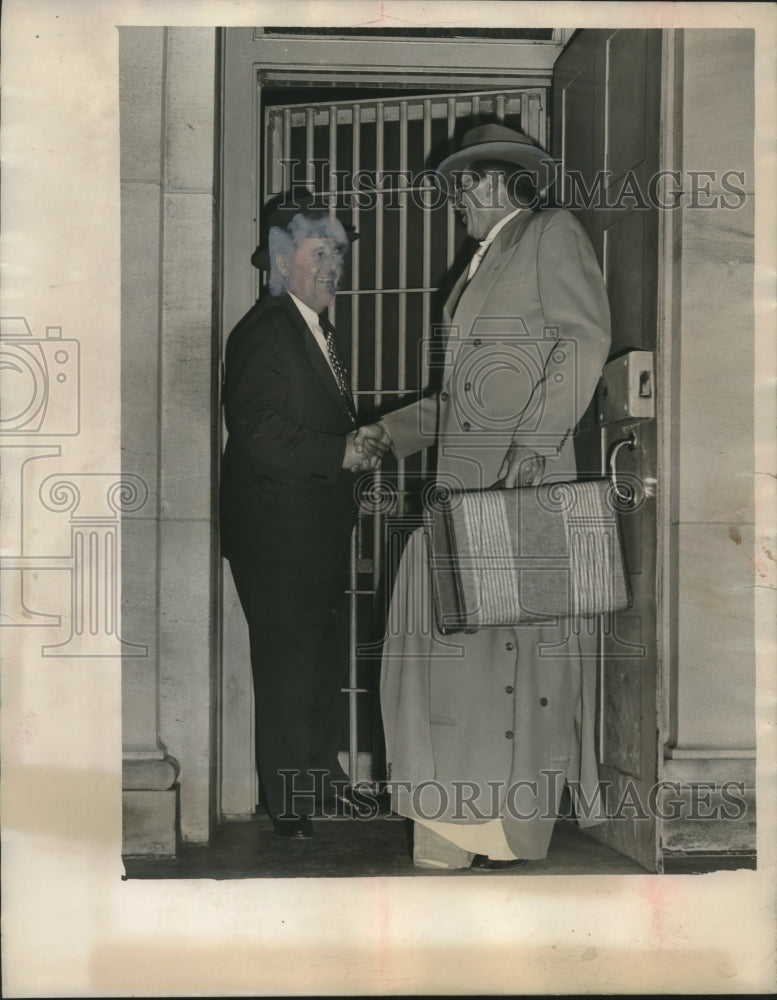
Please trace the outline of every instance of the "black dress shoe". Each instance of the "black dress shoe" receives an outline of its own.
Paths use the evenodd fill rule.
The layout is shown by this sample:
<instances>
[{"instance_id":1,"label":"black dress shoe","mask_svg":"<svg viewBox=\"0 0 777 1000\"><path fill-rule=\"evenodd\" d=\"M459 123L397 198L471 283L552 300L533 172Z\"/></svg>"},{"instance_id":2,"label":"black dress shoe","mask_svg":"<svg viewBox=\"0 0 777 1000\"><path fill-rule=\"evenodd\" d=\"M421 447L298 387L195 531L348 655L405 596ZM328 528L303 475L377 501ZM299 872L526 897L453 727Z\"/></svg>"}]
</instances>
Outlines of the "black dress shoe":
<instances>
[{"instance_id":1,"label":"black dress shoe","mask_svg":"<svg viewBox=\"0 0 777 1000\"><path fill-rule=\"evenodd\" d=\"M313 827L311 821L306 817L291 817L287 818L279 817L274 817L273 821L275 833L280 836L289 839L310 839L313 835Z\"/></svg>"},{"instance_id":2,"label":"black dress shoe","mask_svg":"<svg viewBox=\"0 0 777 1000\"><path fill-rule=\"evenodd\" d=\"M474 869L488 871L503 871L516 868L526 864L526 859L520 859L520 858L505 860L490 859L487 855L477 854L473 859L470 867Z\"/></svg>"}]
</instances>

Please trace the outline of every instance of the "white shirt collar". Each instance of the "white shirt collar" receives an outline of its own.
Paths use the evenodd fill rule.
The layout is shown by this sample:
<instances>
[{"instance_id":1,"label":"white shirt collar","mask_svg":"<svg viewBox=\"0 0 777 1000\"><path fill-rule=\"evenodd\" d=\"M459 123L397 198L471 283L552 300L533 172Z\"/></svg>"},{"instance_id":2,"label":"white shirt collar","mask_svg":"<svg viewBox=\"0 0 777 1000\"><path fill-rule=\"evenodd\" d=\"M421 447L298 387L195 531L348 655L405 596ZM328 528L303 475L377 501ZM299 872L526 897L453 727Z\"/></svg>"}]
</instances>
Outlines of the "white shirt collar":
<instances>
[{"instance_id":1,"label":"white shirt collar","mask_svg":"<svg viewBox=\"0 0 777 1000\"><path fill-rule=\"evenodd\" d=\"M322 328L319 315L311 308L303 302L293 293L289 292L289 295L299 310L308 326L313 332L322 331Z\"/></svg>"},{"instance_id":2,"label":"white shirt collar","mask_svg":"<svg viewBox=\"0 0 777 1000\"><path fill-rule=\"evenodd\" d=\"M484 246L490 245L501 230L505 225L523 210L519 207L498 221L491 229L484 240L480 241L480 245Z\"/></svg>"},{"instance_id":3,"label":"white shirt collar","mask_svg":"<svg viewBox=\"0 0 777 1000\"><path fill-rule=\"evenodd\" d=\"M296 296L290 292L288 294L299 310L319 348L336 378L332 361L327 345L327 338L324 332L319 315Z\"/></svg>"},{"instance_id":4,"label":"white shirt collar","mask_svg":"<svg viewBox=\"0 0 777 1000\"><path fill-rule=\"evenodd\" d=\"M522 208L517 208L494 225L489 232L484 240L480 241L478 247L470 261L469 267L467 273L466 281L469 282L473 278L493 241L504 226L520 212Z\"/></svg>"}]
</instances>

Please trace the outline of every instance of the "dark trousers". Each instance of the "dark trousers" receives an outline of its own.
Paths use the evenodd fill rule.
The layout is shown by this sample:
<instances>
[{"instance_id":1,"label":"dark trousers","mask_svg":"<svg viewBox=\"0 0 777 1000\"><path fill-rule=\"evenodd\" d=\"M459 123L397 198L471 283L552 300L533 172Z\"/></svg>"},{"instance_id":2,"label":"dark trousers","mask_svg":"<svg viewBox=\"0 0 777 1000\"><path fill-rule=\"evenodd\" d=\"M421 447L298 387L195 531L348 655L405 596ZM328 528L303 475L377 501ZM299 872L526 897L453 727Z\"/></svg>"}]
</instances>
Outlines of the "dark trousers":
<instances>
[{"instance_id":1,"label":"dark trousers","mask_svg":"<svg viewBox=\"0 0 777 1000\"><path fill-rule=\"evenodd\" d=\"M280 579L231 560L232 575L248 623L255 703L256 761L269 815L309 815L313 809L313 791L316 786L325 795L331 794L331 780L344 781L345 776L337 761L337 752L344 736L346 695L340 690L347 684L347 650L342 638L346 623L344 586L346 574L342 570L324 582L290 581ZM325 771L324 777L314 778L311 771Z\"/></svg>"}]
</instances>

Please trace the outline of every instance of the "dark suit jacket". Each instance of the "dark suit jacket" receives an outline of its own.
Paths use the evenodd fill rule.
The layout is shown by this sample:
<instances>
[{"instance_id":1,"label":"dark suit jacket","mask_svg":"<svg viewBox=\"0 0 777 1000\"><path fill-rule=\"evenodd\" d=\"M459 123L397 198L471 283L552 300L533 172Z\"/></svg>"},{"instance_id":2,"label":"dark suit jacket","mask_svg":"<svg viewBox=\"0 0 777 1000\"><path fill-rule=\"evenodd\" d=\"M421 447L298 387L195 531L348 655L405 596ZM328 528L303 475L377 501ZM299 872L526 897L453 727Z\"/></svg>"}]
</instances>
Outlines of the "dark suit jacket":
<instances>
[{"instance_id":1,"label":"dark suit jacket","mask_svg":"<svg viewBox=\"0 0 777 1000\"><path fill-rule=\"evenodd\" d=\"M300 580L323 580L332 575L345 559L356 510L353 473L341 468L345 445L344 434L354 427L326 360L293 300L287 295L276 298L266 295L242 318L227 339L223 400L228 437L223 461L220 490L220 530L223 556L249 564L277 578Z\"/></svg>"}]
</instances>

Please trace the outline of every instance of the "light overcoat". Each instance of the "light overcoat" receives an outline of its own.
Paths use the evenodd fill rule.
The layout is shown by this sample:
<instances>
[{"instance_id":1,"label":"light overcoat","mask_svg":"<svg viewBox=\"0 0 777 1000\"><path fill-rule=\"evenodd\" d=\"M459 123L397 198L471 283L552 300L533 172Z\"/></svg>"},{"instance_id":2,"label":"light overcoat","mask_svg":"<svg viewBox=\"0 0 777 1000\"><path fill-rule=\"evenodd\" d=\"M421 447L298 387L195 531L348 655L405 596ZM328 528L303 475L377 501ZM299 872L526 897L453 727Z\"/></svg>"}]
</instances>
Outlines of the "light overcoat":
<instances>
[{"instance_id":1,"label":"light overcoat","mask_svg":"<svg viewBox=\"0 0 777 1000\"><path fill-rule=\"evenodd\" d=\"M555 626L484 629L476 633L442 637L432 625L426 528L411 536L395 579L388 635L382 661L381 700L394 808L404 816L477 823L500 815L511 850L523 858L545 857L565 779L569 782L580 824L600 821L594 731L596 688L596 628L586 621L564 619ZM544 482L576 478L573 434L593 395L610 347L609 309L603 280L592 246L578 221L566 210L523 211L502 228L470 282L463 273L446 303L443 320L448 329L440 392L384 417L391 432L395 452L400 459L434 443L439 435L437 483L458 489L483 489L493 486L510 443L524 445L546 457Z\"/></svg>"}]
</instances>

